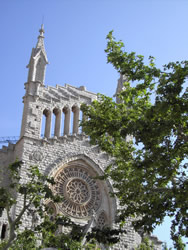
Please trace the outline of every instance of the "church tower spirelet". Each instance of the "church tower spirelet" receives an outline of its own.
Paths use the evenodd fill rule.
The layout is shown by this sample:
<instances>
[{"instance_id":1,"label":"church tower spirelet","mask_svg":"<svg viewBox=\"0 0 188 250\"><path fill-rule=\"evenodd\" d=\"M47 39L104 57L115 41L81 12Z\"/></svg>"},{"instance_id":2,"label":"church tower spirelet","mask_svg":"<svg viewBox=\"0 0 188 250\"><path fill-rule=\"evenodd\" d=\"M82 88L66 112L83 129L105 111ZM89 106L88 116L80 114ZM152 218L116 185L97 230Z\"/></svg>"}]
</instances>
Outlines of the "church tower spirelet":
<instances>
[{"instance_id":1,"label":"church tower spirelet","mask_svg":"<svg viewBox=\"0 0 188 250\"><path fill-rule=\"evenodd\" d=\"M24 107L22 121L21 132L20 137L25 136L31 136L39 138L40 134L39 130L36 129L40 127L40 125L41 121L34 116L33 113L29 113L28 110L31 110L35 113L33 106L33 104L39 96L39 89L44 87L45 72L46 66L48 63L47 56L44 45L44 28L42 24L41 27L39 31L40 33L38 37L38 40L35 48L32 49L32 51L29 63L27 66L28 70L29 69L27 82L25 83L25 87L26 91L24 97L23 96Z\"/></svg>"},{"instance_id":2,"label":"church tower spirelet","mask_svg":"<svg viewBox=\"0 0 188 250\"><path fill-rule=\"evenodd\" d=\"M118 93L119 95L121 91L125 90L125 85L124 87L123 83L129 80L128 79L125 75L120 74L120 79L119 77L118 82L115 95L113 96L116 97L116 103L121 103L122 101L118 95Z\"/></svg>"},{"instance_id":3,"label":"church tower spirelet","mask_svg":"<svg viewBox=\"0 0 188 250\"><path fill-rule=\"evenodd\" d=\"M28 82L32 81L35 82L35 81L44 84L46 63L47 65L48 63L47 55L46 53L44 43L44 27L42 24L41 27L39 31L40 33L38 37L38 40L35 48L32 49L32 51L29 63L27 66L27 68L29 68L28 78Z\"/></svg>"}]
</instances>

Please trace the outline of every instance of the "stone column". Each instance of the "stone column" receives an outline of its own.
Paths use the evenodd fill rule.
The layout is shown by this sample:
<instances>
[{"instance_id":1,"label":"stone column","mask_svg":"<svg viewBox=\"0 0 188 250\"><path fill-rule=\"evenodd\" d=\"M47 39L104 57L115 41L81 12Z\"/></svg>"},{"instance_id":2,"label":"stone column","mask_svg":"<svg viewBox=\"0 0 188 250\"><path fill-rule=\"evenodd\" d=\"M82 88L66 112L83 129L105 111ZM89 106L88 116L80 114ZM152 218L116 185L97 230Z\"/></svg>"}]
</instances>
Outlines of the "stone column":
<instances>
[{"instance_id":1,"label":"stone column","mask_svg":"<svg viewBox=\"0 0 188 250\"><path fill-rule=\"evenodd\" d=\"M58 137L60 136L61 126L61 121L62 113L60 109L56 110L58 109L54 110L54 114L56 115L55 124L55 128L54 135Z\"/></svg>"},{"instance_id":2,"label":"stone column","mask_svg":"<svg viewBox=\"0 0 188 250\"><path fill-rule=\"evenodd\" d=\"M66 107L67 108L63 109L64 115L65 113L64 124L64 135L68 135L70 132L70 123L71 113L70 108Z\"/></svg>"},{"instance_id":3,"label":"stone column","mask_svg":"<svg viewBox=\"0 0 188 250\"><path fill-rule=\"evenodd\" d=\"M79 122L80 112L80 111L79 107L73 107L74 116L73 121L73 134L78 133Z\"/></svg>"},{"instance_id":4,"label":"stone column","mask_svg":"<svg viewBox=\"0 0 188 250\"><path fill-rule=\"evenodd\" d=\"M46 114L46 118L45 131L45 135L43 135L47 138L50 138L51 132L51 125L52 113L49 109Z\"/></svg>"}]
</instances>

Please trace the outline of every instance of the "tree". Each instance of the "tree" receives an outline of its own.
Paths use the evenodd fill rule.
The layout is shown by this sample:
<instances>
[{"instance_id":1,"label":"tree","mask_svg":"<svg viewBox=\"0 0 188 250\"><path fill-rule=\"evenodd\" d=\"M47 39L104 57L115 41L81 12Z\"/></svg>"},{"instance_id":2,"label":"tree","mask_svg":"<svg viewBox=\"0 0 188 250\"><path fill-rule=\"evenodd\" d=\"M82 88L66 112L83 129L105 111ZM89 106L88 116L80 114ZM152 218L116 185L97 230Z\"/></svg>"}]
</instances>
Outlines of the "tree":
<instances>
[{"instance_id":1,"label":"tree","mask_svg":"<svg viewBox=\"0 0 188 250\"><path fill-rule=\"evenodd\" d=\"M63 198L53 194L51 187L55 184L54 179L48 177L40 172L37 166L30 166L26 172L27 176L27 181L25 181L20 176L22 161L17 161L7 167L8 178L6 187L0 187L0 208L1 213L5 210L8 222L8 237L4 241L0 243L0 249L4 250L8 249L12 250L23 249L21 250L37 249L41 249L44 247L56 247L59 249L69 250L70 249L74 250L85 249L94 249L97 243L114 244L119 240L119 234L123 231L119 230L113 230L109 228L98 229L94 228L87 233L85 227L77 225L68 218L62 215L58 215L54 216L54 210L49 206L50 202L63 202ZM22 225L23 217L26 212L28 216L32 216L35 220L31 227L20 230L20 226ZM15 216L12 214L13 206L19 203L21 207L17 212ZM59 232L59 227L61 226L68 227L68 233ZM83 245L83 240L84 236L86 239Z\"/></svg>"},{"instance_id":2,"label":"tree","mask_svg":"<svg viewBox=\"0 0 188 250\"><path fill-rule=\"evenodd\" d=\"M121 101L117 103L111 98L101 95L90 106L82 105L82 110L86 118L81 124L85 133L90 136L90 143L99 145L102 150L107 152L112 157L113 161L106 169L103 178L109 178L113 180L113 185L116 191L113 193L120 201L122 208L119 212L120 219L123 223L127 217L134 217L133 224L135 230L141 229L148 233L152 232L156 225L161 224L165 216L169 216L172 218L171 227L171 237L174 241L174 245L178 250L178 241L180 236L184 236L188 237L188 180L187 176L188 134L188 88L185 87L188 74L188 61L176 62L170 62L161 69L156 67L153 57L149 56L148 65L145 64L144 57L133 52L129 53L125 51L123 41L116 41L111 31L107 37L108 42L106 51L107 55L107 61L112 64L117 71L126 78L123 89L118 95Z\"/></svg>"},{"instance_id":3,"label":"tree","mask_svg":"<svg viewBox=\"0 0 188 250\"><path fill-rule=\"evenodd\" d=\"M37 166L32 166L29 168L27 173L28 181L24 182L20 176L20 172L22 164L22 161L17 161L7 167L8 178L6 186L0 188L0 203L1 211L5 210L8 222L9 231L8 232L8 239L2 243L2 249L9 249L17 237L20 241L24 236L29 236L33 239L33 243L36 240L32 231L27 229L27 230L21 233L19 230L20 225L22 224L23 216L26 212L29 215L35 215L35 219L37 216L39 221L45 216L45 212L47 212L48 207L47 203L46 206L42 201L49 199L55 202L59 202L61 200L60 197L53 195L52 191L49 186L54 184L53 178L49 178L45 175L41 174ZM22 208L17 211L17 213L14 217L12 213L13 207L19 202Z\"/></svg>"}]
</instances>

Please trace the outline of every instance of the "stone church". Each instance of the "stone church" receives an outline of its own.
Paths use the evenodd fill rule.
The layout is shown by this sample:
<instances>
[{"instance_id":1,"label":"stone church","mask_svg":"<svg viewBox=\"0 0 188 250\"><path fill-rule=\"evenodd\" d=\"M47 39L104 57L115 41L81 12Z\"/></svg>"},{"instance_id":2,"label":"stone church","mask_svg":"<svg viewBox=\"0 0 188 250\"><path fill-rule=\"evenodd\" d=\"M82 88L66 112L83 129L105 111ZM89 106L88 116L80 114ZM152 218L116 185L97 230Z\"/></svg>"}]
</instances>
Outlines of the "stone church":
<instances>
[{"instance_id":1,"label":"stone church","mask_svg":"<svg viewBox=\"0 0 188 250\"><path fill-rule=\"evenodd\" d=\"M11 144L4 146L0 151L0 165L6 173L6 166L11 163L17 158L23 161L23 166L20 173L22 177L26 176L27 167L31 165L37 165L42 173L55 178L55 191L66 198L61 204L52 204L55 213L61 213L68 216L77 223L85 226L91 218L94 211L96 215L93 224L101 227L105 225L112 227L114 226L115 219L118 203L115 198L109 197L112 190L111 182L98 180L91 178L97 175L102 175L104 170L110 162L108 155L100 150L98 146L91 146L89 142L89 138L82 132L78 122L83 118L79 107L83 103L90 104L93 100L97 99L97 95L87 90L85 86L75 87L70 85L51 87L44 85L46 66L48 62L44 44L44 30L42 25L36 46L32 50L30 60L27 66L28 70L28 78L25 84L25 94L23 98L24 105L20 138L16 144ZM120 242L110 249L134 249L141 242L141 238L128 223L126 226L127 234L122 235ZM1 239L6 238L7 222L4 212L0 218L0 229ZM161 242L155 237L150 237L155 246L156 250L161 249ZM31 218L25 215L24 220L24 227L31 227ZM117 93L121 88L123 79L122 76L118 82ZM19 207L19 204L12 211L13 217ZM7 181L4 175L3 181Z\"/></svg>"}]
</instances>

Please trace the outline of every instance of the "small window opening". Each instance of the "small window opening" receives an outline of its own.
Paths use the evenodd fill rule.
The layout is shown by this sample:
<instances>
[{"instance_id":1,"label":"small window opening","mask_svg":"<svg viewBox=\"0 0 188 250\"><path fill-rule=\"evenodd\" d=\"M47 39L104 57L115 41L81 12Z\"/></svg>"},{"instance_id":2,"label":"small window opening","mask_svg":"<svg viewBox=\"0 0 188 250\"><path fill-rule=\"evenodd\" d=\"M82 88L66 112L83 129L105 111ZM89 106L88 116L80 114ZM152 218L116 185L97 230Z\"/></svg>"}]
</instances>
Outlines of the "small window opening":
<instances>
[{"instance_id":1,"label":"small window opening","mask_svg":"<svg viewBox=\"0 0 188 250\"><path fill-rule=\"evenodd\" d=\"M41 137L44 137L45 133L46 119L46 112L44 111L42 116L41 129Z\"/></svg>"},{"instance_id":2,"label":"small window opening","mask_svg":"<svg viewBox=\"0 0 188 250\"><path fill-rule=\"evenodd\" d=\"M82 132L82 127L80 125L81 121L82 123L83 117L83 113L80 109L80 113L79 124L79 131L80 135L83 131Z\"/></svg>"},{"instance_id":3,"label":"small window opening","mask_svg":"<svg viewBox=\"0 0 188 250\"><path fill-rule=\"evenodd\" d=\"M99 216L97 221L97 225L99 229L100 227L102 229L105 225L106 227L107 222L105 213L103 211Z\"/></svg>"},{"instance_id":4,"label":"small window opening","mask_svg":"<svg viewBox=\"0 0 188 250\"><path fill-rule=\"evenodd\" d=\"M75 107L72 107L72 109L70 121L70 134L73 134L74 121L74 117Z\"/></svg>"},{"instance_id":5,"label":"small window opening","mask_svg":"<svg viewBox=\"0 0 188 250\"><path fill-rule=\"evenodd\" d=\"M51 137L52 137L56 134L54 133L55 131L55 124L56 116L53 111L52 118L52 126L51 133Z\"/></svg>"},{"instance_id":6,"label":"small window opening","mask_svg":"<svg viewBox=\"0 0 188 250\"><path fill-rule=\"evenodd\" d=\"M51 202L48 204L48 207L50 216L50 220L53 221L55 219L56 215L57 214L55 205Z\"/></svg>"},{"instance_id":7,"label":"small window opening","mask_svg":"<svg viewBox=\"0 0 188 250\"><path fill-rule=\"evenodd\" d=\"M7 226L6 224L3 224L1 234L1 240L5 239L6 234Z\"/></svg>"},{"instance_id":8,"label":"small window opening","mask_svg":"<svg viewBox=\"0 0 188 250\"><path fill-rule=\"evenodd\" d=\"M66 108L63 108L62 113L62 115L61 120L62 118L61 125L61 136L63 136L65 131L64 132L64 128L65 124L64 126L65 122L65 118Z\"/></svg>"}]
</instances>

